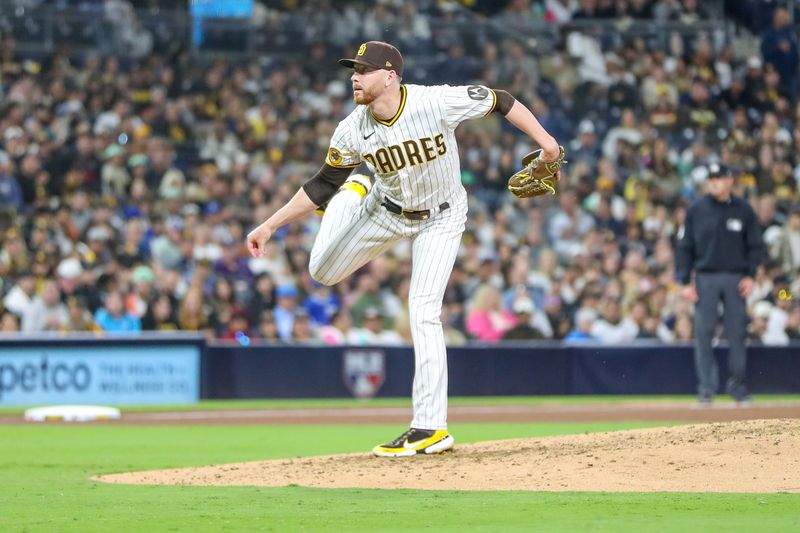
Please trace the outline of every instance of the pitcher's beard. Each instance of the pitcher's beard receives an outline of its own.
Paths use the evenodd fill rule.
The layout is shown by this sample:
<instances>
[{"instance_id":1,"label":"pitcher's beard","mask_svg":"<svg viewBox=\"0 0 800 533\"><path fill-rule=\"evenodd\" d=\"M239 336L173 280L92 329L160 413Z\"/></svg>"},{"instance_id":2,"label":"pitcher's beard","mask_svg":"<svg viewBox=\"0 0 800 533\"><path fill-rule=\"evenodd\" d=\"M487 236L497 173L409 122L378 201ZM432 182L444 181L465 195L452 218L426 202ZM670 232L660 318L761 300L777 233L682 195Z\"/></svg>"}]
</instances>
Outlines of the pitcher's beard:
<instances>
[{"instance_id":1,"label":"pitcher's beard","mask_svg":"<svg viewBox=\"0 0 800 533\"><path fill-rule=\"evenodd\" d=\"M353 95L354 102L358 105L367 105L373 102L378 96L378 95L365 89L361 89L360 93L358 94L354 92L354 97Z\"/></svg>"}]
</instances>

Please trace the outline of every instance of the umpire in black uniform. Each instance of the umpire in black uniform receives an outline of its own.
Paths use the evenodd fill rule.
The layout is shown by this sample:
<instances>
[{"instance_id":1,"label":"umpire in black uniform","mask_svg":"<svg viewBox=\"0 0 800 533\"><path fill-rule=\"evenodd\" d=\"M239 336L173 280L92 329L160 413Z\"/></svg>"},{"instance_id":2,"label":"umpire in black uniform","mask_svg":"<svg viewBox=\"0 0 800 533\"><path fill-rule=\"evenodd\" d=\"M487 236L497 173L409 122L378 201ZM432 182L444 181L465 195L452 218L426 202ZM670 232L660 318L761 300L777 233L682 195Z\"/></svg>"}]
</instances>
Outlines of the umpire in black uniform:
<instances>
[{"instance_id":1,"label":"umpire in black uniform","mask_svg":"<svg viewBox=\"0 0 800 533\"><path fill-rule=\"evenodd\" d=\"M682 295L695 303L695 364L697 373L700 404L710 404L718 388L718 370L712 349L712 340L719 316L719 303L723 306L724 327L729 346L727 393L739 402L749 402L750 398L745 382L746 356L745 339L748 320L745 301L753 289L753 277L765 253L760 230L754 211L746 201L732 194L734 178L730 169L718 163L708 166L707 194L695 202L687 212L684 229L677 246L676 257L676 275L682 286ZM691 276L693 269L696 274L693 284Z\"/></svg>"}]
</instances>

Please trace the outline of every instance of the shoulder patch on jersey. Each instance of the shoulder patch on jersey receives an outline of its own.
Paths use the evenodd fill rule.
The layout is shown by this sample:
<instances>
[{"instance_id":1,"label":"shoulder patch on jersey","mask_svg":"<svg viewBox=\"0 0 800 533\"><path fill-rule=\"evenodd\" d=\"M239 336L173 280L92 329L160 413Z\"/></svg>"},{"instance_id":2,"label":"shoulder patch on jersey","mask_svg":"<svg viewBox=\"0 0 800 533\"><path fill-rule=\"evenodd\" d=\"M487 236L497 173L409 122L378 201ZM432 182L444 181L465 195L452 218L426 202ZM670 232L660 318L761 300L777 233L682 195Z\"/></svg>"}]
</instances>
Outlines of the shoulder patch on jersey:
<instances>
[{"instance_id":1,"label":"shoulder patch on jersey","mask_svg":"<svg viewBox=\"0 0 800 533\"><path fill-rule=\"evenodd\" d=\"M489 92L486 88L481 86L474 85L467 88L467 92L469 97L474 100L484 100L488 96Z\"/></svg>"},{"instance_id":2,"label":"shoulder patch on jersey","mask_svg":"<svg viewBox=\"0 0 800 533\"><path fill-rule=\"evenodd\" d=\"M343 156L339 150L333 147L330 147L328 155L328 161L334 165L340 164L343 160Z\"/></svg>"}]
</instances>

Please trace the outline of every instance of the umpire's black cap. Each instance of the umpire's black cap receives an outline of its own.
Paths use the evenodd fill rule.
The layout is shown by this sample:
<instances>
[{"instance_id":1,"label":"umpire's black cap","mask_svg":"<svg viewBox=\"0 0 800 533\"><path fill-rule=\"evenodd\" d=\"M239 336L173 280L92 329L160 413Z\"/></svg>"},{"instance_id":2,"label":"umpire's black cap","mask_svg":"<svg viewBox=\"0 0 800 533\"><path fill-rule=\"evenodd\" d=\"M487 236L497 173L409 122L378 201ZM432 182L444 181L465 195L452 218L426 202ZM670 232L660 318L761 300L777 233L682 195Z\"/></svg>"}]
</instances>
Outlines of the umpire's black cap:
<instances>
[{"instance_id":1,"label":"umpire's black cap","mask_svg":"<svg viewBox=\"0 0 800 533\"><path fill-rule=\"evenodd\" d=\"M733 176L733 171L727 166L723 164L713 163L708 166L708 177L713 178Z\"/></svg>"},{"instance_id":2,"label":"umpire's black cap","mask_svg":"<svg viewBox=\"0 0 800 533\"><path fill-rule=\"evenodd\" d=\"M402 77L404 62L402 56L397 48L390 44L380 41L370 41L360 45L355 58L351 59L340 59L339 64L348 68L353 68L357 64L363 65L379 69L390 70L394 70L398 77Z\"/></svg>"}]
</instances>

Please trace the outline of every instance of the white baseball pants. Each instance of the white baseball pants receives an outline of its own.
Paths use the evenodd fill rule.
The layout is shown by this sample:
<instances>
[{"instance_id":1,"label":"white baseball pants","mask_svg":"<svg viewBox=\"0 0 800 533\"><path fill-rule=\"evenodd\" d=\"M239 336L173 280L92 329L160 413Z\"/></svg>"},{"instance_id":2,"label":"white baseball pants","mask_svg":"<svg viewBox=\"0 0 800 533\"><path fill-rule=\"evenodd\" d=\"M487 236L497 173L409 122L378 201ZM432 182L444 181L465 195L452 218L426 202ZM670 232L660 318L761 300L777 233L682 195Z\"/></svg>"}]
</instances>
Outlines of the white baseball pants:
<instances>
[{"instance_id":1,"label":"white baseball pants","mask_svg":"<svg viewBox=\"0 0 800 533\"><path fill-rule=\"evenodd\" d=\"M310 256L309 270L313 278L326 285L334 285L402 239L410 239L412 243L412 274L408 304L415 357L415 371L412 394L413 404L413 418L410 427L432 430L447 428L447 391L448 383L446 350L440 316L445 289L455 261L466 222L466 207L451 207L424 221L410 220L390 212L380 205L382 196L375 186L365 198L350 190L340 190L329 202Z\"/></svg>"}]
</instances>

